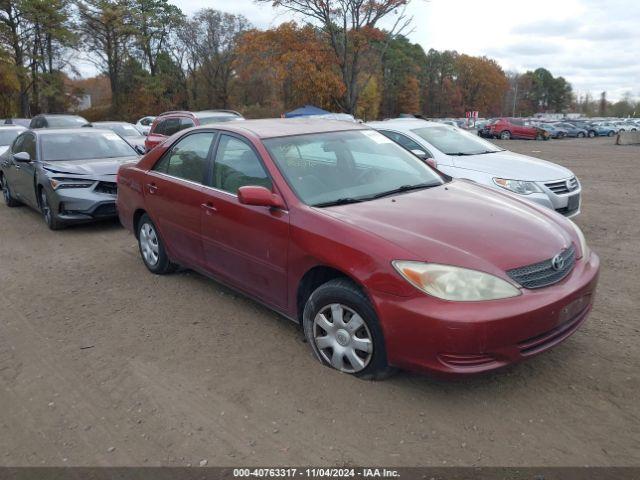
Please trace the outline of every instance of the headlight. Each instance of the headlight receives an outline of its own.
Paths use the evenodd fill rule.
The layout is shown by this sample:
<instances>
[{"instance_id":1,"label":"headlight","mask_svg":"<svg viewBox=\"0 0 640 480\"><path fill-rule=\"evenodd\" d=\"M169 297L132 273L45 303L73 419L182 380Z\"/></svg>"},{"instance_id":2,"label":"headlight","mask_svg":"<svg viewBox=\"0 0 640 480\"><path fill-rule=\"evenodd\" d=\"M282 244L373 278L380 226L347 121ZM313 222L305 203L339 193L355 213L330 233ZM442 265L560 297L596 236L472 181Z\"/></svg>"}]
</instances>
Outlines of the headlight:
<instances>
[{"instance_id":1,"label":"headlight","mask_svg":"<svg viewBox=\"0 0 640 480\"><path fill-rule=\"evenodd\" d=\"M412 261L394 261L393 266L407 281L420 290L428 294L444 300L455 301L480 301L501 299L519 296L522 292L512 284L493 275L478 271L452 266Z\"/></svg>"},{"instance_id":2,"label":"headlight","mask_svg":"<svg viewBox=\"0 0 640 480\"><path fill-rule=\"evenodd\" d=\"M533 182L520 180L515 180L499 178L493 178L494 183L499 186L515 193L523 195L528 195L534 193L543 193L542 189Z\"/></svg>"},{"instance_id":3,"label":"headlight","mask_svg":"<svg viewBox=\"0 0 640 480\"><path fill-rule=\"evenodd\" d=\"M581 255L576 258L583 258L588 259L589 255L590 255L590 251L583 233L579 227L572 220L568 219L574 229L577 236L578 236Z\"/></svg>"},{"instance_id":4,"label":"headlight","mask_svg":"<svg viewBox=\"0 0 640 480\"><path fill-rule=\"evenodd\" d=\"M96 182L89 180L78 179L66 178L51 178L49 180L51 187L55 190L63 188L89 188Z\"/></svg>"}]
</instances>

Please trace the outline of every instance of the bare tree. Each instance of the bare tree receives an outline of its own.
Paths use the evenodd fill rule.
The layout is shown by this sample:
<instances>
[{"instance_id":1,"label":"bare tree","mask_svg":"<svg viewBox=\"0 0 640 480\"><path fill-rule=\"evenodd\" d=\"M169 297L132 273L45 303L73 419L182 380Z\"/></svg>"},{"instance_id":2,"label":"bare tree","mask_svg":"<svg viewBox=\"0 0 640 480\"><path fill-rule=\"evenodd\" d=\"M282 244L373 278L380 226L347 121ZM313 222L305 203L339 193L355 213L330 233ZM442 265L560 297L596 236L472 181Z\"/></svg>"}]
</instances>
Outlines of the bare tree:
<instances>
[{"instance_id":1,"label":"bare tree","mask_svg":"<svg viewBox=\"0 0 640 480\"><path fill-rule=\"evenodd\" d=\"M400 33L406 32L412 19L405 14L405 8L410 0L255 0L259 3L272 3L274 7L282 7L304 17L317 24L327 36L337 60L345 90L339 106L351 114L355 114L360 93L370 76L362 78L363 67L366 55L372 51L371 43L379 32L379 25L385 17L395 13L395 18L387 33L384 47L375 51L381 57L385 54L388 43Z\"/></svg>"}]
</instances>

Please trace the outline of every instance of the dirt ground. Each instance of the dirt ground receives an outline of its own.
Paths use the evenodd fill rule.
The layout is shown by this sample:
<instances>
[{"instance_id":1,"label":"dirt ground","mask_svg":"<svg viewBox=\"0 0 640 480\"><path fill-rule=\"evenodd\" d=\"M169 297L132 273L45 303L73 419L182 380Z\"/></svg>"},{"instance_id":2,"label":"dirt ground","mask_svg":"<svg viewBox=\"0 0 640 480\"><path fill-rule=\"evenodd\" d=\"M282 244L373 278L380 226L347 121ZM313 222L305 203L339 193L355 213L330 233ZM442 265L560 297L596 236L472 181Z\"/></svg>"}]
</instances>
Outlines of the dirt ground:
<instances>
[{"instance_id":1,"label":"dirt ground","mask_svg":"<svg viewBox=\"0 0 640 480\"><path fill-rule=\"evenodd\" d=\"M134 237L112 222L51 232L34 210L0 208L0 465L198 465L206 459L208 465L386 465L391 466L640 465L640 147L615 147L612 139L501 142L506 148L558 162L572 169L584 183L584 212L578 219L593 249L602 257L602 273L595 309L586 324L560 347L505 371L453 383L404 373L382 383L363 382L320 366L312 357L295 325L209 279L188 271L164 277L150 275L141 262Z\"/></svg>"}]
</instances>

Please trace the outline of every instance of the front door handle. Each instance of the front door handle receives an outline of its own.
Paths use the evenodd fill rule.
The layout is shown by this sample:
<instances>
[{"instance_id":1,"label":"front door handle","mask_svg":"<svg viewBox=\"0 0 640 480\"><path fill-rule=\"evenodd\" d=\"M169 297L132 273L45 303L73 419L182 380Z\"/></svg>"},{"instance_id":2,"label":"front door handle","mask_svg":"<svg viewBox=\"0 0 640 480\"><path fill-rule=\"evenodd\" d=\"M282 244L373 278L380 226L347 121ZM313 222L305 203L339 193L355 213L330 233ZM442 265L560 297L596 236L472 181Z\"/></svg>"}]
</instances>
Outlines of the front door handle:
<instances>
[{"instance_id":1,"label":"front door handle","mask_svg":"<svg viewBox=\"0 0 640 480\"><path fill-rule=\"evenodd\" d=\"M147 184L147 187L150 194L154 194L157 192L158 188L154 183L149 183L151 184Z\"/></svg>"},{"instance_id":2,"label":"front door handle","mask_svg":"<svg viewBox=\"0 0 640 480\"><path fill-rule=\"evenodd\" d=\"M210 202L206 202L206 203L201 204L201 206L205 211L207 215L212 215L217 212L217 208Z\"/></svg>"}]
</instances>

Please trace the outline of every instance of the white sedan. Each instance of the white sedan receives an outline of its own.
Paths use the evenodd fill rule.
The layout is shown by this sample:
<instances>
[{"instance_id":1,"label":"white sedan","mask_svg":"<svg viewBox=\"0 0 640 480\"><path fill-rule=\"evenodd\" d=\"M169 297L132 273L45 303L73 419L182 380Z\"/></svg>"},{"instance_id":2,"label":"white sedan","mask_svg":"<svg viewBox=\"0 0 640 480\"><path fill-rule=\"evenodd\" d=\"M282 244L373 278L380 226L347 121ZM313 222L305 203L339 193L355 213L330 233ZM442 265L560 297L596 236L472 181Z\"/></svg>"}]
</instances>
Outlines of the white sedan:
<instances>
[{"instance_id":1,"label":"white sedan","mask_svg":"<svg viewBox=\"0 0 640 480\"><path fill-rule=\"evenodd\" d=\"M468 179L495 189L505 189L558 212L568 217L574 217L580 213L581 199L581 186L576 176L569 170L551 162L511 152L501 148L490 142L456 127L417 119L393 119L379 122L371 122L367 124L413 153L442 172L452 177Z\"/></svg>"},{"instance_id":2,"label":"white sedan","mask_svg":"<svg viewBox=\"0 0 640 480\"><path fill-rule=\"evenodd\" d=\"M154 116L147 116L138 120L138 121L135 125L135 126L142 134L147 135L148 135L151 128L153 122L156 117Z\"/></svg>"}]
</instances>

